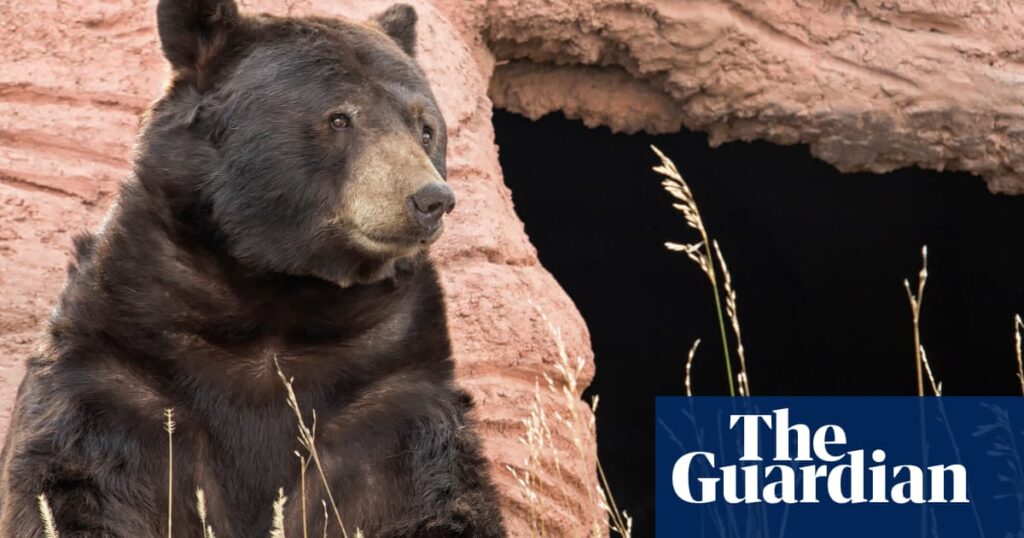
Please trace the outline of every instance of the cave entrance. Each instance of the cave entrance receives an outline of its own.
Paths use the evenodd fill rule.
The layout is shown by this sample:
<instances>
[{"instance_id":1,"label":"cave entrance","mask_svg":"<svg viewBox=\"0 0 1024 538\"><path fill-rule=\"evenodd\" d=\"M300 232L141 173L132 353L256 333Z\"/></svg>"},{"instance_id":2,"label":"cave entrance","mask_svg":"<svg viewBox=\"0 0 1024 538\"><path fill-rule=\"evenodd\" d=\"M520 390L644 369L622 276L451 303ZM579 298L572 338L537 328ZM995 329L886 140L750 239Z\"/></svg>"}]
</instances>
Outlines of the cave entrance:
<instances>
[{"instance_id":1,"label":"cave entrance","mask_svg":"<svg viewBox=\"0 0 1024 538\"><path fill-rule=\"evenodd\" d=\"M655 395L683 395L686 354L695 338L703 339L692 370L696 395L728 394L712 294L703 273L682 254L665 251L663 241L693 242L695 232L687 228L650 168L657 161L648 146L655 143L676 163L693 190L708 228L723 248L736 287L752 392L758 395L909 395L917 392L910 315L902 279L917 277L921 245L928 244L930 273L922 318L922 332L929 359L948 394L1019 394L1012 340L1012 315L1024 309L1024 198L989 194L982 180L969 175L908 169L888 174L843 174L810 156L807 147L735 142L711 149L704 134L689 132L658 136L613 134L606 128L591 129L557 114L534 121L496 109L494 119L500 162L518 213L541 261L574 300L590 328L598 372L589 392L602 395L597 417L599 453L620 506L636 516L636 536L653 536L653 404Z\"/></svg>"}]
</instances>

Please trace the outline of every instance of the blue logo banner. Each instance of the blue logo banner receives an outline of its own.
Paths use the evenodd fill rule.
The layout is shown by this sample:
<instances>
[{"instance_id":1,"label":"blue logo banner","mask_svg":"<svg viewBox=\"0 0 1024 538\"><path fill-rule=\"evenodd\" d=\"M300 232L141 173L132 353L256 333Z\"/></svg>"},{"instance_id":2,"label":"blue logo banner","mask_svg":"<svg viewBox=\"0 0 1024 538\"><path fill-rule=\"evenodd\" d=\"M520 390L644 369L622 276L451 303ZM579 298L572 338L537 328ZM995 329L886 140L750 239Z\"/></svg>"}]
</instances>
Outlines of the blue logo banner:
<instances>
[{"instance_id":1,"label":"blue logo banner","mask_svg":"<svg viewBox=\"0 0 1024 538\"><path fill-rule=\"evenodd\" d=\"M656 537L717 538L910 538L1024 538L1024 398L978 397L774 397L736 398L714 397L658 397L656 404Z\"/></svg>"}]
</instances>

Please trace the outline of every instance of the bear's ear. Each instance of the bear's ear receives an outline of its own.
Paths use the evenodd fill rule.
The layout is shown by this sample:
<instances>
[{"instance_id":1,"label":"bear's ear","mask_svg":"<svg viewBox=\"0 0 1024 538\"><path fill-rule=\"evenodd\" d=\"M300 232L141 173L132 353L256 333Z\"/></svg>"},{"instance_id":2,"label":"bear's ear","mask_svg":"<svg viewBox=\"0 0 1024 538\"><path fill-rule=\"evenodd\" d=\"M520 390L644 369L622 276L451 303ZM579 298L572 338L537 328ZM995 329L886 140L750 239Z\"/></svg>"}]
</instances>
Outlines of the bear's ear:
<instances>
[{"instance_id":1,"label":"bear's ear","mask_svg":"<svg viewBox=\"0 0 1024 538\"><path fill-rule=\"evenodd\" d=\"M158 32L164 54L175 69L202 73L223 50L228 43L230 34L239 22L238 8L233 0L159 0L157 11Z\"/></svg>"},{"instance_id":2,"label":"bear's ear","mask_svg":"<svg viewBox=\"0 0 1024 538\"><path fill-rule=\"evenodd\" d=\"M416 26L418 18L416 11L412 6L405 4L395 4L382 13L371 19L410 56L415 56L416 40Z\"/></svg>"}]
</instances>

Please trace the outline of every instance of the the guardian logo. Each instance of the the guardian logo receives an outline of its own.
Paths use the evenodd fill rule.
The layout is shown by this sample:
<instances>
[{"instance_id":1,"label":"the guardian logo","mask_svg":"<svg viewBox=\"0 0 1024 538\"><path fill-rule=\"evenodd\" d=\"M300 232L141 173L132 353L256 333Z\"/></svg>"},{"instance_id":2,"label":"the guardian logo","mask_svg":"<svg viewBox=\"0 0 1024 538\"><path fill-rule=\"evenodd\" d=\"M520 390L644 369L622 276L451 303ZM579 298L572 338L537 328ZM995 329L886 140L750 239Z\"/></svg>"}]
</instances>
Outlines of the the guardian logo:
<instances>
[{"instance_id":1,"label":"the guardian logo","mask_svg":"<svg viewBox=\"0 0 1024 538\"><path fill-rule=\"evenodd\" d=\"M813 431L805 424L790 424L789 408L773 410L771 415L753 414L735 414L729 416L729 429L741 434L740 461L745 464L719 466L714 453L702 451L689 452L677 459L672 470L672 487L676 495L686 503L704 504L717 502L720 498L728 503L804 504L828 501L840 504L876 503L914 504L937 503L969 503L967 492L967 469L960 464L931 465L924 468L914 465L888 465L884 449L873 449L868 456L864 449L844 451L847 441L845 429L837 425L825 425ZM761 436L774 434L774 454L767 462L761 453Z\"/></svg>"}]
</instances>

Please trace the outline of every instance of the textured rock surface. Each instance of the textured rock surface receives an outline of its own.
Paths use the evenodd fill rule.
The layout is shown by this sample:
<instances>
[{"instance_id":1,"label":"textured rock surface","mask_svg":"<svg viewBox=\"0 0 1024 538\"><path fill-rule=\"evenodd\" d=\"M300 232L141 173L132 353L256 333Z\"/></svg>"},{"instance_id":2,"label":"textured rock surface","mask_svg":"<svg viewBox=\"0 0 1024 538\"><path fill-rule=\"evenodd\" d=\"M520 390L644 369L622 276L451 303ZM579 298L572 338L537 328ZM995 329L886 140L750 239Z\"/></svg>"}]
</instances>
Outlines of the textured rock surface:
<instances>
[{"instance_id":1,"label":"textured rock surface","mask_svg":"<svg viewBox=\"0 0 1024 538\"><path fill-rule=\"evenodd\" d=\"M711 143L761 138L780 143L808 143L813 154L845 171L864 170L882 172L905 166L968 171L984 177L993 191L1024 194L1024 7L1015 0L752 0L634 1L602 0L551 4L537 0L498 0L487 3L486 40L499 62L489 94L497 105L535 118L558 109L589 124L604 124L621 131L670 132L682 126L710 133Z\"/></svg>"}]
</instances>

